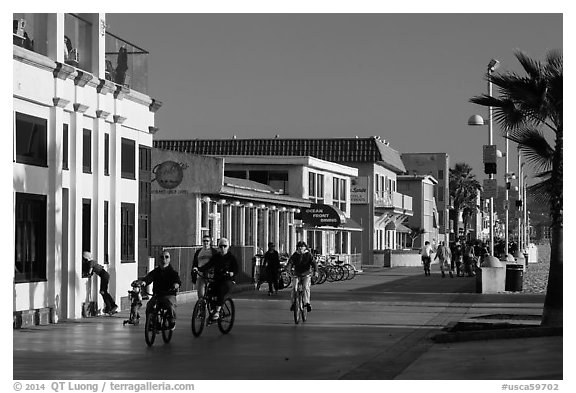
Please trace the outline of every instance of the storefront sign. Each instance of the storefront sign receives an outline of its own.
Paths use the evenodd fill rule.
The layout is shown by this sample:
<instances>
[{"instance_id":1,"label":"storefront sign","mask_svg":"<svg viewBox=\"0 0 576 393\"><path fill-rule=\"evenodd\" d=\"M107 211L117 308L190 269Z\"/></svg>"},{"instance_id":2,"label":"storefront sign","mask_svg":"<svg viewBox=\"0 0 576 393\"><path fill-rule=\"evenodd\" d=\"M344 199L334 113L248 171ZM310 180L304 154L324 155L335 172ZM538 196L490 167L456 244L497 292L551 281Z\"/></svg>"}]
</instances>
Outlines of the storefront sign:
<instances>
[{"instance_id":1,"label":"storefront sign","mask_svg":"<svg viewBox=\"0 0 576 393\"><path fill-rule=\"evenodd\" d=\"M302 211L302 220L304 224L312 227L331 226L337 227L346 221L345 217L342 212L329 205L319 204L313 204L308 208L304 208Z\"/></svg>"},{"instance_id":2,"label":"storefront sign","mask_svg":"<svg viewBox=\"0 0 576 393\"><path fill-rule=\"evenodd\" d=\"M360 177L352 178L351 184L350 197L350 204L368 204L368 177L364 176Z\"/></svg>"},{"instance_id":3,"label":"storefront sign","mask_svg":"<svg viewBox=\"0 0 576 393\"><path fill-rule=\"evenodd\" d=\"M171 196L177 196L202 193L206 194L215 193L219 193L223 185L223 159L219 158L202 156L173 151L158 149L152 149L152 185L151 194L158 197Z\"/></svg>"}]
</instances>

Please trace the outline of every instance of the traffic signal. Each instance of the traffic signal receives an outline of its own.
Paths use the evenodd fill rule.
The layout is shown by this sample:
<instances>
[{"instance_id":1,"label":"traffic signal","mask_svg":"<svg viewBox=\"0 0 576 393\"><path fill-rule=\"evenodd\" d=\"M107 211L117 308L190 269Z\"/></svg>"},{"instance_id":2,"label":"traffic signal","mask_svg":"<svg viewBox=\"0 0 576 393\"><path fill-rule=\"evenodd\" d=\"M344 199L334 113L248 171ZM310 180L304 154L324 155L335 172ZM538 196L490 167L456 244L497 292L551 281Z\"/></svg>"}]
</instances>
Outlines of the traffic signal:
<instances>
[{"instance_id":1,"label":"traffic signal","mask_svg":"<svg viewBox=\"0 0 576 393\"><path fill-rule=\"evenodd\" d=\"M495 163L484 163L484 170L485 174L496 174L497 172L497 164Z\"/></svg>"}]
</instances>

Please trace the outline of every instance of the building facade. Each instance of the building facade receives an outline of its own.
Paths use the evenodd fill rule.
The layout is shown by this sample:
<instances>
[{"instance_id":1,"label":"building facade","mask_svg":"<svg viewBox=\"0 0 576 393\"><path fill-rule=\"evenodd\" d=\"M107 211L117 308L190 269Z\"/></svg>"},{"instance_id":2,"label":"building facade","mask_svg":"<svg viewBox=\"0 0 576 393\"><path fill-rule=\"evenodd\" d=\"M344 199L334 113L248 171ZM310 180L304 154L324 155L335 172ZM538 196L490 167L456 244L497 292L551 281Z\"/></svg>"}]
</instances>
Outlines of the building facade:
<instances>
[{"instance_id":1,"label":"building facade","mask_svg":"<svg viewBox=\"0 0 576 393\"><path fill-rule=\"evenodd\" d=\"M421 248L425 241L429 241L432 245L434 239L438 239L438 232L439 228L438 221L438 215L435 197L435 188L437 184L437 180L432 176L428 175L402 175L398 177L398 190L404 194L411 196L413 201L413 216L408 218L406 225L415 228L421 228L424 232L414 240L414 243L409 246L416 248Z\"/></svg>"},{"instance_id":2,"label":"building facade","mask_svg":"<svg viewBox=\"0 0 576 393\"><path fill-rule=\"evenodd\" d=\"M358 175L348 182L329 183L325 177L313 177L304 175L301 179L303 195L315 203L326 204L330 196L338 194L345 196L350 192L350 218L361 227L363 231L351 231L351 243L350 247L352 254L362 254L362 264L367 265L381 264L383 251L398 248L397 226L412 214L412 198L396 191L396 176L405 172L405 168L398 152L378 137L371 138L271 139L181 140L155 140L155 147L196 154L226 156L285 157L289 156L310 157L356 169ZM341 205L344 201L341 196L331 202ZM279 185L284 180L276 178L269 180ZM329 246L324 252L332 251ZM313 241L312 245L321 244ZM353 191L343 191L349 188Z\"/></svg>"},{"instance_id":3,"label":"building facade","mask_svg":"<svg viewBox=\"0 0 576 393\"><path fill-rule=\"evenodd\" d=\"M452 229L450 221L449 212L451 208L449 195L449 155L446 153L402 153L401 157L406 169L406 174L411 175L432 175L437 181L435 197L438 211L438 241L449 241Z\"/></svg>"},{"instance_id":4,"label":"building facade","mask_svg":"<svg viewBox=\"0 0 576 393\"><path fill-rule=\"evenodd\" d=\"M125 296L132 280L138 277L138 265L149 265L149 198L151 166L150 156L156 110L162 105L147 95L145 66L147 53L106 32L106 14L14 14L13 77L13 157L14 292L13 308L16 325L29 323L31 315L43 322L47 313L53 323L59 319L73 319L95 313L103 306L98 290L98 277L86 278L81 259L82 251L90 251L94 257L111 275L109 291L119 305L127 303Z\"/></svg>"},{"instance_id":5,"label":"building facade","mask_svg":"<svg viewBox=\"0 0 576 393\"><path fill-rule=\"evenodd\" d=\"M310 247L322 253L341 254L349 255L351 251L350 233L361 229L350 224L349 188L345 187L357 173L356 169L310 157L280 156L272 157L236 156L205 156L157 148L152 151L155 180L152 190L152 233L153 245L158 251L163 249L174 250L173 264L186 276L190 270L193 253L199 246L202 236L209 235L215 240L224 237L230 240L231 250L240 263L239 283L252 281L253 257L264 253L269 242L275 243L277 251L287 256L295 251L297 241L306 240ZM332 196L330 184L348 191ZM183 291L194 289L191 285L184 284ZM160 146L162 141L154 141Z\"/></svg>"}]
</instances>

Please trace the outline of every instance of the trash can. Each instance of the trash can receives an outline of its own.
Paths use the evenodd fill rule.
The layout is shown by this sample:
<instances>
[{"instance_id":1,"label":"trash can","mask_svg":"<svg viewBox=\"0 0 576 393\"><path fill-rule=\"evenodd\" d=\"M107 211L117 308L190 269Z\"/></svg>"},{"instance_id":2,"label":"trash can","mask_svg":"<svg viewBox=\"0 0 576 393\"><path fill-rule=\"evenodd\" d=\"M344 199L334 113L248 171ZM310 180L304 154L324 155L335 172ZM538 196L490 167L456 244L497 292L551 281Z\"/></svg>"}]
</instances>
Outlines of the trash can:
<instances>
[{"instance_id":1,"label":"trash can","mask_svg":"<svg viewBox=\"0 0 576 393\"><path fill-rule=\"evenodd\" d=\"M507 264L506 266L505 289L505 291L522 291L524 266L521 264Z\"/></svg>"}]
</instances>

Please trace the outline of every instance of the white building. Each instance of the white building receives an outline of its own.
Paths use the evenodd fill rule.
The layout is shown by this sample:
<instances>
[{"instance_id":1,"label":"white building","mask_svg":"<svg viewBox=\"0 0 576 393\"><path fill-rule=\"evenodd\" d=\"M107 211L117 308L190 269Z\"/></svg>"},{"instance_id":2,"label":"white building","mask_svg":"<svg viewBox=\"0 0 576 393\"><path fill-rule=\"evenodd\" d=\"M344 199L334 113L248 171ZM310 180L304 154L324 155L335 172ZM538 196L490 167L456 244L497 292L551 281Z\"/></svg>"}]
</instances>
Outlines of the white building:
<instances>
[{"instance_id":1,"label":"white building","mask_svg":"<svg viewBox=\"0 0 576 393\"><path fill-rule=\"evenodd\" d=\"M81 256L83 251L91 251L94 257L111 275L109 291L119 305L125 304L130 284L149 264L150 160L155 114L161 104L147 95L147 52L105 31L106 21L104 14L13 14L13 163L14 293L13 306L15 325L70 319L80 318L88 310L96 310L102 307L98 278L83 278Z\"/></svg>"}]
</instances>

